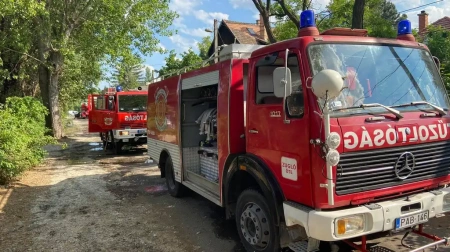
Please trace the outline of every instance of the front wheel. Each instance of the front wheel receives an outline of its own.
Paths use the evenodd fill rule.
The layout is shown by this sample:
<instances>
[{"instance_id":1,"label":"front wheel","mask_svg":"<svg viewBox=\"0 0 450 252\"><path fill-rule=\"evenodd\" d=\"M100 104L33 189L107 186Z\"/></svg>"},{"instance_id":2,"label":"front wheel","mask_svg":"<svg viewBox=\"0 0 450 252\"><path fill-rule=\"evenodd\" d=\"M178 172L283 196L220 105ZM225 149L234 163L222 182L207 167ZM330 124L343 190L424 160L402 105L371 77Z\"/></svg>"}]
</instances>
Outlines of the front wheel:
<instances>
[{"instance_id":1,"label":"front wheel","mask_svg":"<svg viewBox=\"0 0 450 252\"><path fill-rule=\"evenodd\" d=\"M267 202L263 196L258 191L251 189L247 189L241 193L238 199L236 207L236 224L240 238L246 250L251 251L271 252L280 250L279 237L278 231L275 224L275 220Z\"/></svg>"},{"instance_id":2,"label":"front wheel","mask_svg":"<svg viewBox=\"0 0 450 252\"><path fill-rule=\"evenodd\" d=\"M183 196L184 190L183 186L178 182L175 180L173 164L171 159L172 158L168 157L165 163L165 174L166 182L170 195L174 197L179 197Z\"/></svg>"},{"instance_id":3,"label":"front wheel","mask_svg":"<svg viewBox=\"0 0 450 252\"><path fill-rule=\"evenodd\" d=\"M114 145L114 150L115 154L119 155L120 154L122 153L122 149L124 144L121 142L115 142Z\"/></svg>"}]
</instances>

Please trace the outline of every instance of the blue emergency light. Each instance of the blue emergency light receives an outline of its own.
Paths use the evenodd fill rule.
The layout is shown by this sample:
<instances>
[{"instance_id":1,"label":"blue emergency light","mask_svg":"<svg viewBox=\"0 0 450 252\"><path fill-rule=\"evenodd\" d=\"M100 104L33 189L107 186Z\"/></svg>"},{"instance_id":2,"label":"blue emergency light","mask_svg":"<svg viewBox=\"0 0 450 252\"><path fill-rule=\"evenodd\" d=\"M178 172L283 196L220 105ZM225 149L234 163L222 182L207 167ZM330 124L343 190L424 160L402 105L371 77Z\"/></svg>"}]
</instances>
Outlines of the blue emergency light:
<instances>
[{"instance_id":1,"label":"blue emergency light","mask_svg":"<svg viewBox=\"0 0 450 252\"><path fill-rule=\"evenodd\" d=\"M123 88L121 86L117 86L116 89L117 92L119 92L123 91Z\"/></svg>"},{"instance_id":2,"label":"blue emergency light","mask_svg":"<svg viewBox=\"0 0 450 252\"><path fill-rule=\"evenodd\" d=\"M398 27L398 35L403 35L412 34L411 22L408 20L403 20L399 22Z\"/></svg>"},{"instance_id":3,"label":"blue emergency light","mask_svg":"<svg viewBox=\"0 0 450 252\"><path fill-rule=\"evenodd\" d=\"M314 11L312 10L306 10L302 12L301 11L300 18L300 28L313 27L315 27L315 18Z\"/></svg>"}]
</instances>

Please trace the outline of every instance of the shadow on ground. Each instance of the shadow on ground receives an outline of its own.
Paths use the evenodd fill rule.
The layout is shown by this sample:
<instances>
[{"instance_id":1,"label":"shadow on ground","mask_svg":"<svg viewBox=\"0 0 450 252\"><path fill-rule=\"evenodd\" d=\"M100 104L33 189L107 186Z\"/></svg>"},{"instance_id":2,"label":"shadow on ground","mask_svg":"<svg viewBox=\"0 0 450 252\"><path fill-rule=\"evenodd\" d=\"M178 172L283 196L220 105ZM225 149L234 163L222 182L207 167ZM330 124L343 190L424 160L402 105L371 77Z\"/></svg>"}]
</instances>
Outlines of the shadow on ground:
<instances>
[{"instance_id":1,"label":"shadow on ground","mask_svg":"<svg viewBox=\"0 0 450 252\"><path fill-rule=\"evenodd\" d=\"M75 121L74 125L81 130L71 130L72 134L60 141L67 144L67 148L63 149L59 146L48 146L49 156L44 165L29 172L11 188L0 191L0 242L2 251L50 251L175 251L236 252L245 251L239 240L234 220L226 221L224 210L193 192L182 198L174 198L168 195L165 180L160 178L159 169L154 165L144 164L147 158L146 147L135 148L119 156L103 151L97 134L86 134L86 121ZM402 234L390 237L383 237L369 241L370 245L380 245L395 251L408 251L400 246ZM432 230L438 235L448 235L450 227L448 216L430 221L425 230ZM405 241L416 248L428 241L413 235ZM340 244L340 251L351 251L350 247ZM331 251L325 244L321 251Z\"/></svg>"}]
</instances>

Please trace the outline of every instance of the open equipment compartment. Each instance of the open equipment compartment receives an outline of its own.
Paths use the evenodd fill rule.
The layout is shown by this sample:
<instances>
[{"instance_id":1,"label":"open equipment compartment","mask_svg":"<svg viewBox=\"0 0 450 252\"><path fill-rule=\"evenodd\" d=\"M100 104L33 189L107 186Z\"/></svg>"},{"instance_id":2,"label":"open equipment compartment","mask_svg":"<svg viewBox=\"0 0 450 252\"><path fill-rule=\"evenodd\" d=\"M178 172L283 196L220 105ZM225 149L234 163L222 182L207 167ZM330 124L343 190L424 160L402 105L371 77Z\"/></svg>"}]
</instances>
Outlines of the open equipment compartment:
<instances>
[{"instance_id":1,"label":"open equipment compartment","mask_svg":"<svg viewBox=\"0 0 450 252\"><path fill-rule=\"evenodd\" d=\"M185 179L205 188L213 192L217 192L217 186L219 182L217 136L217 106L218 84L218 70L216 79L214 75L207 78L198 76L183 80L181 94L181 130L182 156ZM191 82L198 82L192 86Z\"/></svg>"}]
</instances>

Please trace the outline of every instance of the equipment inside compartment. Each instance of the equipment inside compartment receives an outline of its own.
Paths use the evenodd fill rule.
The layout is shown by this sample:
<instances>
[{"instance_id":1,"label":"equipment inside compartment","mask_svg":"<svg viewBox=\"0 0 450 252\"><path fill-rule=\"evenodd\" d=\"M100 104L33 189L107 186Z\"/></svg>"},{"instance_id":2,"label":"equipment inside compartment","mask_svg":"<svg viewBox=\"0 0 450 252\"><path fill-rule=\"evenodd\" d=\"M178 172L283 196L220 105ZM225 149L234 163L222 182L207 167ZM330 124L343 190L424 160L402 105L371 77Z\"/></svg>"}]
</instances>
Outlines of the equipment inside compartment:
<instances>
[{"instance_id":1,"label":"equipment inside compartment","mask_svg":"<svg viewBox=\"0 0 450 252\"><path fill-rule=\"evenodd\" d=\"M182 90L181 99L181 135L183 151L183 165L189 171L201 176L211 182L218 183L218 162L217 139L217 104L218 84L204 87Z\"/></svg>"}]
</instances>

